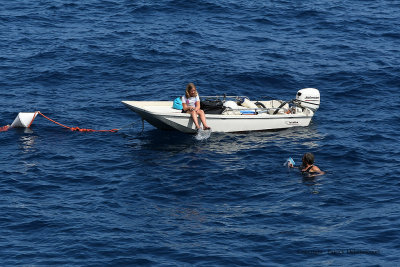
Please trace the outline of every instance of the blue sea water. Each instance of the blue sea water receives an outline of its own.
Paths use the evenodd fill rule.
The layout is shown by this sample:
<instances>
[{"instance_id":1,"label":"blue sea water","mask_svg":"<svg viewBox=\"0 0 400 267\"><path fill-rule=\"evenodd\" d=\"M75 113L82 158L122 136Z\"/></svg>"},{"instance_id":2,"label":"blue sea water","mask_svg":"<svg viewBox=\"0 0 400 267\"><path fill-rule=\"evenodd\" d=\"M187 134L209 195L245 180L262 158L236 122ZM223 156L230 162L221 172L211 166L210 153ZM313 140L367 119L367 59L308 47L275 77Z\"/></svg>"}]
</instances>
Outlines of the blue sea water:
<instances>
[{"instance_id":1,"label":"blue sea water","mask_svg":"<svg viewBox=\"0 0 400 267\"><path fill-rule=\"evenodd\" d=\"M0 126L10 124L19 112L39 110L54 120L72 127L99 129L111 129L129 125L117 133L92 133L72 132L38 116L30 130L14 129L0 133L1 157L0 168L0 266L330 266L391 266L400 264L400 195L399 89L400 84L400 2L387 0L377 1L255 1L209 0L132 1L96 0L74 1L22 1L2 1L0 11ZM246 95L252 100L262 96L291 100L300 88L315 87L321 91L321 106L309 127L267 132L232 134L213 134L206 140L196 140L192 135L158 130L147 124L121 104L121 100L170 100L182 94L188 82L195 82L201 95ZM314 152L317 165L328 174L312 179L305 179L297 172L281 166L289 156L299 163L304 152Z\"/></svg>"}]
</instances>

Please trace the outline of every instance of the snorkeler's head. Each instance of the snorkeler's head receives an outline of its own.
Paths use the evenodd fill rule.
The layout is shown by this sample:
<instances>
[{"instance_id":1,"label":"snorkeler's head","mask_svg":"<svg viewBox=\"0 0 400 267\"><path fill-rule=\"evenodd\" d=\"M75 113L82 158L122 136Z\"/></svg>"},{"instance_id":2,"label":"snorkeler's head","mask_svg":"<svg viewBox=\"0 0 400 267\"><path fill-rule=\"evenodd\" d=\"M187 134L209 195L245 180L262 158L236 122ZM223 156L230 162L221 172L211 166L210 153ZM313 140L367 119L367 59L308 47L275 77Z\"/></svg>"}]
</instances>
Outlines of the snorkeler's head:
<instances>
[{"instance_id":1,"label":"snorkeler's head","mask_svg":"<svg viewBox=\"0 0 400 267\"><path fill-rule=\"evenodd\" d=\"M314 162L314 155L311 153L306 153L304 154L302 160L304 165L305 164L312 165Z\"/></svg>"}]
</instances>

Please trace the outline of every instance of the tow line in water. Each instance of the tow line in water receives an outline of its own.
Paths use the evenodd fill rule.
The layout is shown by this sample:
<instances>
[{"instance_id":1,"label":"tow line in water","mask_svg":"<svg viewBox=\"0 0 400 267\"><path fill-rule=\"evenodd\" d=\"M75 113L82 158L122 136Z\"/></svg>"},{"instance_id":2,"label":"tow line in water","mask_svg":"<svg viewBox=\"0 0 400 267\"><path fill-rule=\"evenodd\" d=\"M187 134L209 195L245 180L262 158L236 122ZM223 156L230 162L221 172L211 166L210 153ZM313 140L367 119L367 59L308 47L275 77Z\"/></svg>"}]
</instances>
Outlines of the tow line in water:
<instances>
[{"instance_id":1,"label":"tow line in water","mask_svg":"<svg viewBox=\"0 0 400 267\"><path fill-rule=\"evenodd\" d=\"M51 119L43 114L39 111L35 111L37 112L20 112L15 119L11 125L8 125L0 127L0 132L8 131L9 129L14 128L28 128L31 126L37 115L41 115L42 116L48 120L56 124L68 129L72 131L87 132L116 132L120 130L121 129L101 130L88 129L84 129L77 127L70 127L57 122Z\"/></svg>"}]
</instances>

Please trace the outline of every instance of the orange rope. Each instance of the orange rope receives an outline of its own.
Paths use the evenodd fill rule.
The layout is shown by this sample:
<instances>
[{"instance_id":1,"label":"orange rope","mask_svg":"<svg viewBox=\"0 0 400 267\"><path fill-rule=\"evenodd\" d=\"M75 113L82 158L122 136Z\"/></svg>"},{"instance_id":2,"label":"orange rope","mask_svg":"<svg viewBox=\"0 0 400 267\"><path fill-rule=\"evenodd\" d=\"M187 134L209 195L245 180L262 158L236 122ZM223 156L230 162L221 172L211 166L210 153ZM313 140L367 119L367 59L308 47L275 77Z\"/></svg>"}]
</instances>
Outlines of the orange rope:
<instances>
[{"instance_id":1,"label":"orange rope","mask_svg":"<svg viewBox=\"0 0 400 267\"><path fill-rule=\"evenodd\" d=\"M40 111L36 111L32 120L28 126L28 128L31 126L38 113L40 113Z\"/></svg>"},{"instance_id":2,"label":"orange rope","mask_svg":"<svg viewBox=\"0 0 400 267\"><path fill-rule=\"evenodd\" d=\"M0 132L7 131L8 130L10 126L8 125L0 127Z\"/></svg>"},{"instance_id":3,"label":"orange rope","mask_svg":"<svg viewBox=\"0 0 400 267\"><path fill-rule=\"evenodd\" d=\"M50 121L63 127L71 130L71 131L88 132L117 132L118 130L119 129L104 130L100 130L86 129L82 129L78 127L69 127L59 123L49 118L43 114L39 111L38 114L42 115L42 116Z\"/></svg>"}]
</instances>

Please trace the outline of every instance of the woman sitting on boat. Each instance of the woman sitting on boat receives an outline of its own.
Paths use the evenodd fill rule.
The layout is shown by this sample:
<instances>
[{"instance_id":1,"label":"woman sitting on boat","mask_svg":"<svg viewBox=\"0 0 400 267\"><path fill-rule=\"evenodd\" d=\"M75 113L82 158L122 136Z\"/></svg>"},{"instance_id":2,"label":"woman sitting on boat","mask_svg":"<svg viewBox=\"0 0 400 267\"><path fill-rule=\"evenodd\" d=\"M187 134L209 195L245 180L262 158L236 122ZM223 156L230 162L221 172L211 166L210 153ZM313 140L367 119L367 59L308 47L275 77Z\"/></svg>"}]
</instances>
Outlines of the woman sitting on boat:
<instances>
[{"instance_id":1,"label":"woman sitting on boat","mask_svg":"<svg viewBox=\"0 0 400 267\"><path fill-rule=\"evenodd\" d=\"M200 116L200 119L203 125L203 129L206 130L210 129L206 122L206 119L204 111L200 109L200 99L198 93L194 84L193 83L189 83L186 88L186 92L184 96L182 98L182 105L183 107L182 112L185 113L190 113L194 122L196 126L196 129L199 131L200 127L197 116Z\"/></svg>"}]
</instances>

